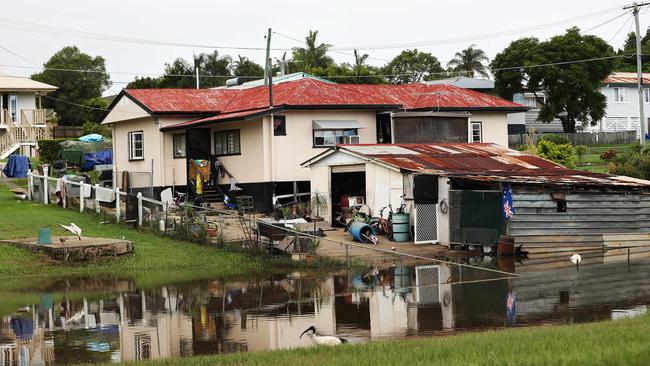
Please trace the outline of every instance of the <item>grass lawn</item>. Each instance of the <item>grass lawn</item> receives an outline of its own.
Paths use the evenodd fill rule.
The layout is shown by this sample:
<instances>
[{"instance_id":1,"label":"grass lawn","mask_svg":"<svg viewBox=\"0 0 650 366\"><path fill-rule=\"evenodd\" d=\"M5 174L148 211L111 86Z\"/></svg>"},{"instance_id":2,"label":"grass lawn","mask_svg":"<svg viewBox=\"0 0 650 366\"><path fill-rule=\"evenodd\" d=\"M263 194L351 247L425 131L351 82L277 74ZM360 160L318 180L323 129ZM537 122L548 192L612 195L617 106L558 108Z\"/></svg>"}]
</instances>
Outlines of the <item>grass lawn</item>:
<instances>
[{"instance_id":1,"label":"grass lawn","mask_svg":"<svg viewBox=\"0 0 650 366\"><path fill-rule=\"evenodd\" d=\"M576 156L576 163L577 169L602 173L608 173L608 163L600 159L600 155L607 150L612 149L616 151L618 155L624 154L626 152L634 145L631 144L624 145L600 145L588 146L588 150L587 154L583 156L582 161L578 161Z\"/></svg>"},{"instance_id":2,"label":"grass lawn","mask_svg":"<svg viewBox=\"0 0 650 366\"><path fill-rule=\"evenodd\" d=\"M425 338L332 347L319 347L289 350L194 357L190 359L171 359L131 364L145 365L266 365L459 365L647 365L650 352L648 345L650 330L650 317L644 316L639 318L578 325L534 327L521 329L470 333L454 336Z\"/></svg>"},{"instance_id":3,"label":"grass lawn","mask_svg":"<svg viewBox=\"0 0 650 366\"><path fill-rule=\"evenodd\" d=\"M83 235L93 237L125 238L134 242L135 253L117 259L84 264L68 264L54 263L45 256L8 245L0 245L0 291L16 288L24 288L32 283L37 284L45 278L64 276L106 276L135 279L139 286L153 286L188 280L212 277L219 278L266 273L271 266L287 268L292 264L285 261L279 262L247 254L234 253L159 236L145 231L130 230L119 224L100 224L100 218L92 213L82 213L57 207L15 200L6 186L0 183L0 239L28 237L36 237L39 227L50 227L53 236L63 235L65 231L57 225L73 222L82 228Z\"/></svg>"}]
</instances>

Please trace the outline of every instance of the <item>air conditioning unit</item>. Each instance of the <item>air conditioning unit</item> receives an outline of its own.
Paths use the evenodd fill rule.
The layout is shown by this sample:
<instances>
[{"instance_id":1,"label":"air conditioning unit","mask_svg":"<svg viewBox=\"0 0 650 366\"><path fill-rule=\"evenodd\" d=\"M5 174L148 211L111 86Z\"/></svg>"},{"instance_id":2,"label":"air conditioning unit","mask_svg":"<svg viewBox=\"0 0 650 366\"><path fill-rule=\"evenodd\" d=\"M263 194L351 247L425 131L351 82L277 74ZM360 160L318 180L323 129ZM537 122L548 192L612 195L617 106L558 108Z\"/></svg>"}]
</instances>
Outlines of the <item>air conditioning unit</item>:
<instances>
[{"instance_id":1,"label":"air conditioning unit","mask_svg":"<svg viewBox=\"0 0 650 366\"><path fill-rule=\"evenodd\" d=\"M343 140L343 144L358 144L360 143L360 139L358 135L354 135L350 136L344 136Z\"/></svg>"}]
</instances>

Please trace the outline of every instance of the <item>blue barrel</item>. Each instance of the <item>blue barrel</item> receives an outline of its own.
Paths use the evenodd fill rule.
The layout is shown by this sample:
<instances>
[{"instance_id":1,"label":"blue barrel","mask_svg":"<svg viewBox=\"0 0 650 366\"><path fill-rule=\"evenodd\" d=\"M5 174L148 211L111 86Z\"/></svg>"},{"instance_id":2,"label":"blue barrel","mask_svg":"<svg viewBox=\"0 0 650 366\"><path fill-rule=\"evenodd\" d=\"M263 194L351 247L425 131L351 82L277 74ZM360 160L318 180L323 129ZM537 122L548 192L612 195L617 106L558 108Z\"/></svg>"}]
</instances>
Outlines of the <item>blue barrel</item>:
<instances>
[{"instance_id":1,"label":"blue barrel","mask_svg":"<svg viewBox=\"0 0 650 366\"><path fill-rule=\"evenodd\" d=\"M50 245L52 244L51 239L50 229L48 228L41 228L39 229L38 238L38 242L36 242L40 245Z\"/></svg>"},{"instance_id":2,"label":"blue barrel","mask_svg":"<svg viewBox=\"0 0 650 366\"><path fill-rule=\"evenodd\" d=\"M409 213L393 213L392 218L393 240L397 242L405 242L410 240L410 234Z\"/></svg>"},{"instance_id":3,"label":"blue barrel","mask_svg":"<svg viewBox=\"0 0 650 366\"><path fill-rule=\"evenodd\" d=\"M371 235L375 235L375 231L372 227L365 223L361 222L353 222L350 226L349 231L355 240L360 242L372 244L372 242L367 238Z\"/></svg>"}]
</instances>

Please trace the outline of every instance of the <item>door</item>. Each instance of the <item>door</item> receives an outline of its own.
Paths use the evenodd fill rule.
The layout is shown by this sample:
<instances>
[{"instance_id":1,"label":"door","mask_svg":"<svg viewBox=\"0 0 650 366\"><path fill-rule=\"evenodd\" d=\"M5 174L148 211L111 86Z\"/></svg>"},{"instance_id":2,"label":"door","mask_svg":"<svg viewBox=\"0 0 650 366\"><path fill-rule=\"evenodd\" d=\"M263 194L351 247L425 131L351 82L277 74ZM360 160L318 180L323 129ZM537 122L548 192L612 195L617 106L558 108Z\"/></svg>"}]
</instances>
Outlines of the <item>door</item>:
<instances>
[{"instance_id":1,"label":"door","mask_svg":"<svg viewBox=\"0 0 650 366\"><path fill-rule=\"evenodd\" d=\"M15 94L10 94L9 97L8 105L9 113L13 122L17 123L18 122L17 115L18 108L17 107L17 95Z\"/></svg>"},{"instance_id":2,"label":"door","mask_svg":"<svg viewBox=\"0 0 650 366\"><path fill-rule=\"evenodd\" d=\"M211 154L211 130L207 127L202 129L191 129L186 131L186 153L187 165L186 163L187 170L186 172L188 180L194 178L190 172L191 161L197 159L206 160L210 160ZM209 184L210 180L205 183Z\"/></svg>"}]
</instances>

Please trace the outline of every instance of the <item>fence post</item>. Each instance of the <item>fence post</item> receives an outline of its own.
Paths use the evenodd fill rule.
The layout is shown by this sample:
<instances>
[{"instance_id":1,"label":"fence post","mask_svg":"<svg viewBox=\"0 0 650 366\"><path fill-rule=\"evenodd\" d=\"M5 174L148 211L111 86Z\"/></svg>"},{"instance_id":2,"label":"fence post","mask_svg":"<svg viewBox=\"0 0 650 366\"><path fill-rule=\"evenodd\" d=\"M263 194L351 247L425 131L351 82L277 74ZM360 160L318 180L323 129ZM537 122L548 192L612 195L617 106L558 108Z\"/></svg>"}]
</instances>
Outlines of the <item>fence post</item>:
<instances>
[{"instance_id":1,"label":"fence post","mask_svg":"<svg viewBox=\"0 0 650 366\"><path fill-rule=\"evenodd\" d=\"M81 183L79 186L80 198L80 212L83 213L85 204L85 183Z\"/></svg>"},{"instance_id":2,"label":"fence post","mask_svg":"<svg viewBox=\"0 0 650 366\"><path fill-rule=\"evenodd\" d=\"M27 191L29 201L32 201L33 197L33 178L32 173L30 170L27 175L28 181L28 193Z\"/></svg>"},{"instance_id":3,"label":"fence post","mask_svg":"<svg viewBox=\"0 0 650 366\"><path fill-rule=\"evenodd\" d=\"M138 204L138 226L142 226L143 221L143 217L142 192L138 192L137 196Z\"/></svg>"},{"instance_id":4,"label":"fence post","mask_svg":"<svg viewBox=\"0 0 650 366\"><path fill-rule=\"evenodd\" d=\"M120 212L121 208L120 203L120 191L118 187L115 187L116 206L115 207L116 222L119 222L121 213Z\"/></svg>"},{"instance_id":5,"label":"fence post","mask_svg":"<svg viewBox=\"0 0 650 366\"><path fill-rule=\"evenodd\" d=\"M94 185L95 189L95 195L94 204L96 213L99 214L101 213L101 209L98 198L98 194L99 184L96 184Z\"/></svg>"},{"instance_id":6,"label":"fence post","mask_svg":"<svg viewBox=\"0 0 650 366\"><path fill-rule=\"evenodd\" d=\"M48 188L49 183L48 182L46 169L44 169L43 184L43 202L46 206L48 204L49 198L49 186Z\"/></svg>"},{"instance_id":7,"label":"fence post","mask_svg":"<svg viewBox=\"0 0 650 366\"><path fill-rule=\"evenodd\" d=\"M350 267L350 263L349 250L349 245L347 244L345 244L346 248L346 257L348 269Z\"/></svg>"}]
</instances>

